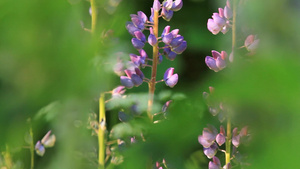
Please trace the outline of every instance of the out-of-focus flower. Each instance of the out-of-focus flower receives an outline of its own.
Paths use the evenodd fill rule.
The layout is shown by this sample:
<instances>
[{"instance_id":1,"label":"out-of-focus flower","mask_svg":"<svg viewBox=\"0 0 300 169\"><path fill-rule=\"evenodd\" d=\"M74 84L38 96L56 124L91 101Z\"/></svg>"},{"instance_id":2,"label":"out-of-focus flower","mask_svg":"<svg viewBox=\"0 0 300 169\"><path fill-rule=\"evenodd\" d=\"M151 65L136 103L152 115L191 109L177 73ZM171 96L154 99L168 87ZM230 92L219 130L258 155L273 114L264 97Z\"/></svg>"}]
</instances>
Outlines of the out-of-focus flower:
<instances>
[{"instance_id":1,"label":"out-of-focus flower","mask_svg":"<svg viewBox=\"0 0 300 169\"><path fill-rule=\"evenodd\" d=\"M51 131L52 130L48 131L46 135L42 138L41 142L44 146L44 147L48 148L46 147L53 147L55 143L56 139L55 135L53 133L51 136Z\"/></svg>"},{"instance_id":2,"label":"out-of-focus flower","mask_svg":"<svg viewBox=\"0 0 300 169\"><path fill-rule=\"evenodd\" d=\"M120 77L121 83L124 86L128 88L132 88L134 86L138 86L142 84L143 82L144 76L142 72L139 68L135 68L134 72L133 70L126 69L124 72L125 72L127 76L122 76Z\"/></svg>"},{"instance_id":3,"label":"out-of-focus flower","mask_svg":"<svg viewBox=\"0 0 300 169\"><path fill-rule=\"evenodd\" d=\"M43 156L45 152L45 147L40 143L42 142L38 141L35 146L35 150L36 152L39 156Z\"/></svg>"},{"instance_id":4,"label":"out-of-focus flower","mask_svg":"<svg viewBox=\"0 0 300 169\"><path fill-rule=\"evenodd\" d=\"M255 52L258 46L260 40L256 38L258 37L255 35L249 35L246 39L244 43L245 48L250 52L252 53L256 53Z\"/></svg>"},{"instance_id":5,"label":"out-of-focus flower","mask_svg":"<svg viewBox=\"0 0 300 169\"><path fill-rule=\"evenodd\" d=\"M213 161L210 161L208 167L208 169L220 169L221 168L221 164L219 159L215 156L211 159L213 159Z\"/></svg>"},{"instance_id":6,"label":"out-of-focus flower","mask_svg":"<svg viewBox=\"0 0 300 169\"><path fill-rule=\"evenodd\" d=\"M119 97L123 94L124 94L126 90L125 87L126 86L120 86L116 87L116 88L112 90L112 97Z\"/></svg>"},{"instance_id":7,"label":"out-of-focus flower","mask_svg":"<svg viewBox=\"0 0 300 169\"><path fill-rule=\"evenodd\" d=\"M218 147L216 143L213 143L210 147L206 148L204 146L203 150L204 154L210 159L214 157L217 152Z\"/></svg>"}]
</instances>

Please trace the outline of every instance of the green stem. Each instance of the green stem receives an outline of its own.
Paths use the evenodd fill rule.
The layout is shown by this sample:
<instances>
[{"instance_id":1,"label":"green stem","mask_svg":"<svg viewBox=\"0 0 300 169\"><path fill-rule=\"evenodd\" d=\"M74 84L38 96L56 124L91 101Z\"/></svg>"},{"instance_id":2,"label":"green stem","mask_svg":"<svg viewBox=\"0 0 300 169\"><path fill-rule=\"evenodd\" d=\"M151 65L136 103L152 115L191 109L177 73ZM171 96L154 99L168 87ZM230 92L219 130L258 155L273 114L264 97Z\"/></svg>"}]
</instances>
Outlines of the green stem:
<instances>
[{"instance_id":1,"label":"green stem","mask_svg":"<svg viewBox=\"0 0 300 169\"><path fill-rule=\"evenodd\" d=\"M227 118L227 136L226 143L225 162L226 164L230 163L231 159L231 140L232 136L231 129L231 122L230 115L228 115ZM237 0L233 0L233 12L232 29L232 52L233 58L235 53L236 39L236 8Z\"/></svg>"},{"instance_id":2,"label":"green stem","mask_svg":"<svg viewBox=\"0 0 300 169\"><path fill-rule=\"evenodd\" d=\"M153 46L153 57L151 78L149 82L149 94L148 105L148 109L147 113L149 118L152 123L153 120L152 110L153 104L154 96L156 81L157 68L158 60L158 52L159 54L158 42L157 44ZM158 38L158 18L159 14L158 11L154 11L154 15L153 20L154 20L153 25L153 31L156 38Z\"/></svg>"},{"instance_id":3,"label":"green stem","mask_svg":"<svg viewBox=\"0 0 300 169\"><path fill-rule=\"evenodd\" d=\"M98 164L99 162L99 169L104 169L105 167L105 134L106 126L105 128L106 123L105 108L105 94L103 93L100 94L99 103L99 120L98 137L99 155Z\"/></svg>"},{"instance_id":4,"label":"green stem","mask_svg":"<svg viewBox=\"0 0 300 169\"><path fill-rule=\"evenodd\" d=\"M96 27L97 16L96 1L94 0L90 0L91 10L91 30L92 34L94 34Z\"/></svg>"},{"instance_id":5,"label":"green stem","mask_svg":"<svg viewBox=\"0 0 300 169\"><path fill-rule=\"evenodd\" d=\"M227 137L226 142L225 146L226 145L225 160L226 160L225 163L226 164L230 163L231 157L231 136L232 138L231 134L232 136L231 131L231 122L230 117L228 117L227 122Z\"/></svg>"},{"instance_id":6,"label":"green stem","mask_svg":"<svg viewBox=\"0 0 300 169\"><path fill-rule=\"evenodd\" d=\"M29 133L31 138L30 147L31 161L31 165L30 169L34 169L34 148L35 150L34 145L33 136L33 132L31 124L31 121L30 123L30 129Z\"/></svg>"}]
</instances>

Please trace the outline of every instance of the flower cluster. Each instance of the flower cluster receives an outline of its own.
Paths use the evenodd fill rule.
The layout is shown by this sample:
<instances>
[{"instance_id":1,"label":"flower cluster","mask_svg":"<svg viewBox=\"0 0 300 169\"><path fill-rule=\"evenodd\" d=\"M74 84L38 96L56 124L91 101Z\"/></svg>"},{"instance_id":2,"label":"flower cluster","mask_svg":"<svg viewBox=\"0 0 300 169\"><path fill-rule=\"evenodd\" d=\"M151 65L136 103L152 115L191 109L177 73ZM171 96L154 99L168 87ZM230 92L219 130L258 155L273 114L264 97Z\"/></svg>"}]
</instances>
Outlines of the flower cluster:
<instances>
[{"instance_id":1,"label":"flower cluster","mask_svg":"<svg viewBox=\"0 0 300 169\"><path fill-rule=\"evenodd\" d=\"M214 34L215 35L219 33L220 31L224 34L228 31L231 25L230 24L230 18L232 18L232 9L231 9L229 1L227 0L226 6L223 8L225 9L221 8L218 9L218 13L213 13L212 18L208 19L207 26L208 30Z\"/></svg>"},{"instance_id":2,"label":"flower cluster","mask_svg":"<svg viewBox=\"0 0 300 169\"><path fill-rule=\"evenodd\" d=\"M131 40L133 46L139 53L139 55L135 54L130 54L130 59L131 64L124 71L126 76L120 76L121 84L126 87L130 88L141 85L144 81L149 83L149 79L144 77L144 75L141 70L141 68L152 67L152 65L148 65L148 62L154 60L154 58L149 58L145 50L143 49L146 43L147 43L153 47L158 49L158 53L154 53L153 56L158 56L158 63L161 63L163 59L163 55L171 61L175 59L177 55L182 53L187 47L187 43L184 39L184 37L179 34L179 29L170 30L170 26L166 26L163 31L160 37L154 33L154 22L153 18L154 16L154 12L161 12L159 16L168 21L172 18L173 12L181 9L183 4L182 0L166 0L161 4L158 0L154 0L153 6L151 9L151 15L148 20L148 18L144 12L140 11L135 14L130 14L131 21L126 23L126 28L133 37ZM167 69L163 78L161 81L165 81L165 84L170 87L174 87L178 81L178 74L174 74L174 68ZM143 34L144 30L149 30L149 34L147 37L144 33ZM123 67L119 62L117 67ZM164 43L161 46L160 43Z\"/></svg>"}]
</instances>

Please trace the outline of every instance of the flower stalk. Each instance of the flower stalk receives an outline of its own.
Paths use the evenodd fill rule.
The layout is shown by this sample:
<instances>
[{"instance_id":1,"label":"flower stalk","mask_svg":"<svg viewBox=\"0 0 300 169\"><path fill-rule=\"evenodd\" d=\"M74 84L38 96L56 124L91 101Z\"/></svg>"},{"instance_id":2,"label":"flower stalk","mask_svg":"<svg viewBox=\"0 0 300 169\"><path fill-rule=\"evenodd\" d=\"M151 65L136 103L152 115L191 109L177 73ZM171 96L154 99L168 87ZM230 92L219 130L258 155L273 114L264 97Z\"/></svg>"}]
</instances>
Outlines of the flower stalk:
<instances>
[{"instance_id":1,"label":"flower stalk","mask_svg":"<svg viewBox=\"0 0 300 169\"><path fill-rule=\"evenodd\" d=\"M103 93L100 94L99 103L99 120L98 137L99 154L98 157L99 157L98 161L99 165L99 169L104 169L105 167L105 134L106 126L105 128L106 123L105 108L105 94Z\"/></svg>"},{"instance_id":2,"label":"flower stalk","mask_svg":"<svg viewBox=\"0 0 300 169\"><path fill-rule=\"evenodd\" d=\"M149 118L151 122L153 121L152 108L153 104L154 96L156 81L157 67L158 61L158 57L159 51L158 44L157 42L154 46L153 44L153 57L151 78L149 84L149 93L148 104L148 108L147 113ZM158 19L159 15L158 11L154 11L153 22L154 20L153 24L152 29L153 27L153 32L156 38L158 38Z\"/></svg>"}]
</instances>

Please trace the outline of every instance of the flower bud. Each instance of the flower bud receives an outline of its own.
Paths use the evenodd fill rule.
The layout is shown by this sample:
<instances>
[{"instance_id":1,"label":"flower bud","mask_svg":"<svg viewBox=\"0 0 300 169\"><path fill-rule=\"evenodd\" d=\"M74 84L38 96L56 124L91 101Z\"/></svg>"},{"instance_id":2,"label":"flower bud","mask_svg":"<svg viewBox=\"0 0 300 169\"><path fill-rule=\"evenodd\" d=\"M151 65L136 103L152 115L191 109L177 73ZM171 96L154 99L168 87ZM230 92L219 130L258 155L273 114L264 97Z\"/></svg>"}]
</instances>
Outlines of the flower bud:
<instances>
[{"instance_id":1,"label":"flower bud","mask_svg":"<svg viewBox=\"0 0 300 169\"><path fill-rule=\"evenodd\" d=\"M148 43L152 46L156 45L157 44L157 40L154 34L150 34L148 37Z\"/></svg>"},{"instance_id":2,"label":"flower bud","mask_svg":"<svg viewBox=\"0 0 300 169\"><path fill-rule=\"evenodd\" d=\"M162 38L167 34L170 32L170 26L169 25L165 27L163 31L161 36Z\"/></svg>"},{"instance_id":3,"label":"flower bud","mask_svg":"<svg viewBox=\"0 0 300 169\"><path fill-rule=\"evenodd\" d=\"M153 7L154 11L158 12L161 8L161 4L160 4L159 0L154 0L153 5Z\"/></svg>"},{"instance_id":4,"label":"flower bud","mask_svg":"<svg viewBox=\"0 0 300 169\"><path fill-rule=\"evenodd\" d=\"M162 108L162 112L166 112L166 110L167 110L169 106L172 101L173 100L170 100L168 101L164 104Z\"/></svg>"},{"instance_id":5,"label":"flower bud","mask_svg":"<svg viewBox=\"0 0 300 169\"><path fill-rule=\"evenodd\" d=\"M168 59L172 61L176 58L177 54L175 52L171 51L166 55L167 59Z\"/></svg>"}]
</instances>

